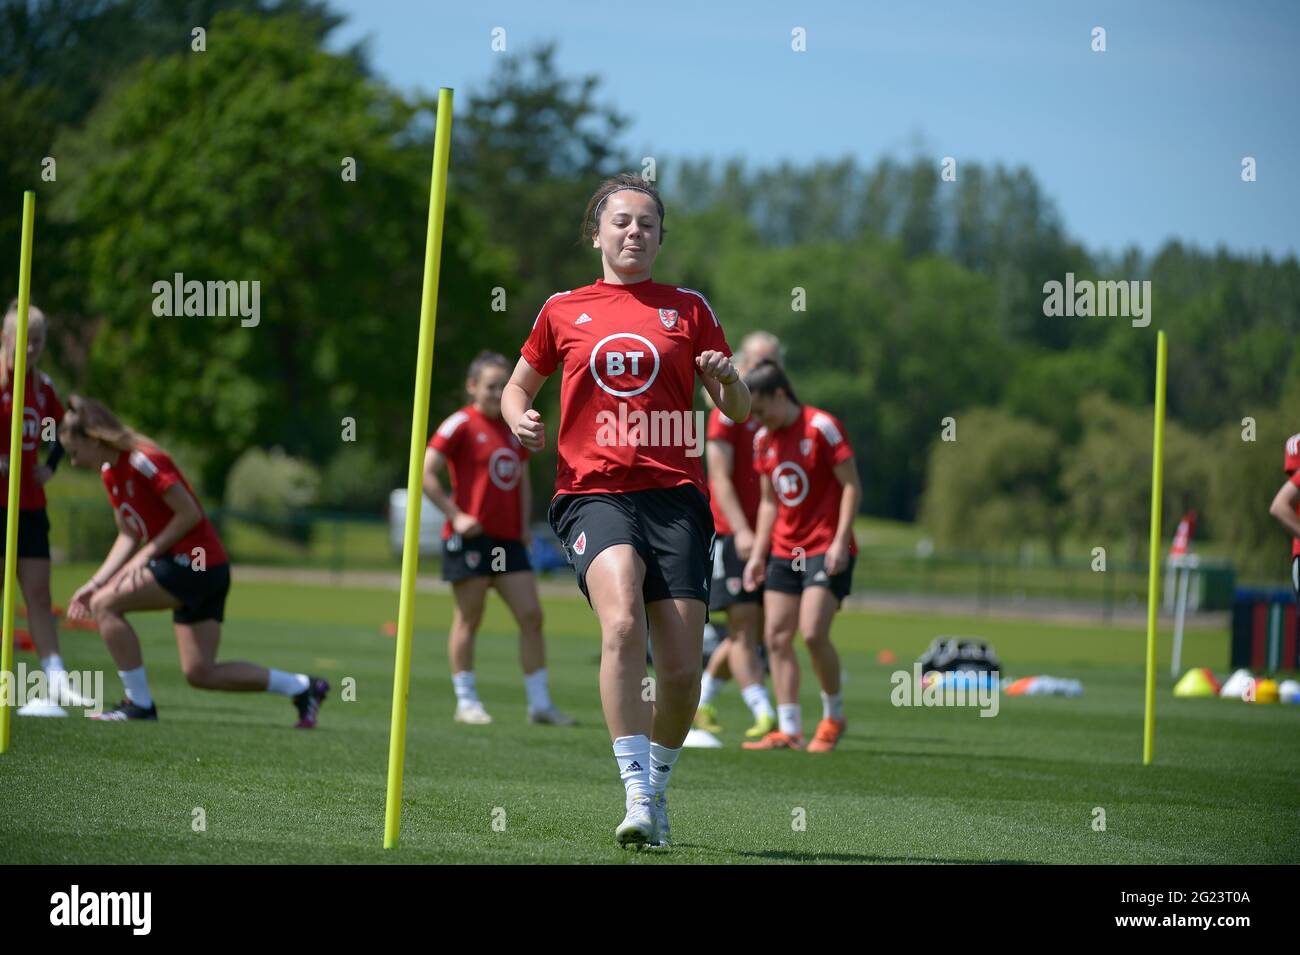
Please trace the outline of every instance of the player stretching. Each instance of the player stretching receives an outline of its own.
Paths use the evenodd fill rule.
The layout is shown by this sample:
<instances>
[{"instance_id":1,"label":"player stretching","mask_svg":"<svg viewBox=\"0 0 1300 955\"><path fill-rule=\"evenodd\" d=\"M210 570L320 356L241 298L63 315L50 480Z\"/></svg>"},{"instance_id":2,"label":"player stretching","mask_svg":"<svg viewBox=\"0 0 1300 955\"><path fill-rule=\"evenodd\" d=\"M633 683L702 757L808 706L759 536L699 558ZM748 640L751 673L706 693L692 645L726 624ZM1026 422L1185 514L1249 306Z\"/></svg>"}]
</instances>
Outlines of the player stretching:
<instances>
[{"instance_id":1,"label":"player stretching","mask_svg":"<svg viewBox=\"0 0 1300 955\"><path fill-rule=\"evenodd\" d=\"M315 727L319 708L330 686L321 678L261 667L247 662L216 662L230 575L225 550L189 486L168 455L147 438L125 427L99 402L73 395L58 433L74 466L100 470L119 533L102 565L71 598L68 615L75 619L93 616L125 687L126 700L99 720L157 720L157 708L149 690L138 637L124 615L136 611L171 609L182 669L189 684L204 689L279 693L291 699L299 714L298 728Z\"/></svg>"},{"instance_id":2,"label":"player stretching","mask_svg":"<svg viewBox=\"0 0 1300 955\"><path fill-rule=\"evenodd\" d=\"M711 507L717 534L709 611L727 611L727 635L711 655L702 678L700 699L694 725L711 733L720 731L713 701L729 675L734 674L755 722L744 734L757 740L776 727L776 717L763 682L763 667L757 651L762 622L763 587L747 591L742 584L744 565L751 555L760 494L758 475L753 466L753 439L759 423L753 414L746 422L735 422L714 408L709 417L707 455ZM742 376L762 360L780 360L782 347L776 336L759 330L742 338L736 364Z\"/></svg>"},{"instance_id":3,"label":"player stretching","mask_svg":"<svg viewBox=\"0 0 1300 955\"><path fill-rule=\"evenodd\" d=\"M467 373L466 390L472 402L443 421L427 445L423 484L427 495L445 515L442 578L451 583L456 604L448 644L458 723L485 724L492 722L477 694L473 669L474 638L482 618L488 587L495 587L514 615L520 629L520 652L530 722L569 726L575 722L554 707L549 697L542 626L542 611L525 543L531 506L531 492L525 452L501 418L501 394L510 373L509 362L499 353L483 351L473 360ZM453 495L448 496L437 474L447 467L453 484Z\"/></svg>"},{"instance_id":4,"label":"player stretching","mask_svg":"<svg viewBox=\"0 0 1300 955\"><path fill-rule=\"evenodd\" d=\"M698 702L703 634L710 583L710 550L714 531L702 466L703 418L692 413L696 375L724 414L743 421L749 413L749 392L732 364L724 333L710 306L699 292L654 282L650 276L663 234L664 207L655 189L627 173L605 181L588 202L581 237L601 252L603 278L590 285L551 296L542 307L501 401L505 419L526 449L537 451L545 444L545 427L532 402L546 379L563 364L555 494L548 515L602 628L600 685L603 710L626 795L626 816L615 832L623 845L670 845L665 791ZM656 679L649 691L646 678L647 619L653 642Z\"/></svg>"},{"instance_id":5,"label":"player stretching","mask_svg":"<svg viewBox=\"0 0 1300 955\"><path fill-rule=\"evenodd\" d=\"M1300 433L1290 437L1286 443L1284 466L1288 479L1278 491L1270 507L1270 514L1278 520L1292 537L1291 577L1297 600L1300 601Z\"/></svg>"},{"instance_id":6,"label":"player stretching","mask_svg":"<svg viewBox=\"0 0 1300 955\"><path fill-rule=\"evenodd\" d=\"M51 596L51 570L48 519L44 486L50 479L64 451L56 437L44 465L38 463L38 445L48 442L47 426L56 426L65 413L49 378L37 368L48 333L45 316L34 304L29 309L18 528L16 577L26 604L32 640L48 682L49 701L34 701L17 710L20 715L64 715L58 704L83 705L89 701L72 692L61 656ZM0 497L0 533L7 520L8 443L12 419L18 308L17 300L10 304L4 316L0 368L0 424L5 444L0 457L0 474L6 493ZM0 572L3 568L3 556L0 552Z\"/></svg>"},{"instance_id":7,"label":"player stretching","mask_svg":"<svg viewBox=\"0 0 1300 955\"><path fill-rule=\"evenodd\" d=\"M857 550L851 526L862 494L853 454L840 423L826 411L800 404L784 371L773 362L759 364L746 378L753 397L753 412L763 425L755 438L755 466L764 477L754 550L744 570L744 586L752 589L765 581L765 638L778 705L778 727L759 741L742 743L746 749L804 748L799 694L800 670L793 644L796 628L802 633L822 692L823 717L807 749L815 753L833 750L845 730L839 656L829 638L832 619L849 591Z\"/></svg>"}]
</instances>

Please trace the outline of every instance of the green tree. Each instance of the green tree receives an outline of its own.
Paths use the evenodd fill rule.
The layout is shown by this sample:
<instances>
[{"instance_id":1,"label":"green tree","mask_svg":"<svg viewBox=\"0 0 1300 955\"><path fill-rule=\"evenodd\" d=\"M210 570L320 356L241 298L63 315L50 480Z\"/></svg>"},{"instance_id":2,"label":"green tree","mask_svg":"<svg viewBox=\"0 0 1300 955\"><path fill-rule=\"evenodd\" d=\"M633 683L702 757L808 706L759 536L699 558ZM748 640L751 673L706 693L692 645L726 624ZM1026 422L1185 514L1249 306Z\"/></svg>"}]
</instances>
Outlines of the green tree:
<instances>
[{"instance_id":1,"label":"green tree","mask_svg":"<svg viewBox=\"0 0 1300 955\"><path fill-rule=\"evenodd\" d=\"M74 254L86 273L89 306L103 317L91 353L87 385L134 424L158 434L206 434L205 485L219 490L234 459L248 445L282 445L290 455L325 462L342 446L346 417L354 420L356 440L383 456L406 456L418 321L430 157L429 143L414 136L416 109L362 74L354 59L321 51L315 26L292 17L267 20L222 13L212 21L206 53L185 53L140 64L61 147L69 169L55 212L79 225ZM474 350L504 339L502 331L477 321L483 304L509 269L507 257L491 247L477 218L453 193L448 203L440 295L439 367L463 368ZM175 272L189 279L259 282L261 318L257 327L243 327L238 318L160 317L154 313L155 282L170 282ZM345 178L346 161L356 160L356 181Z\"/></svg>"},{"instance_id":2,"label":"green tree","mask_svg":"<svg viewBox=\"0 0 1300 955\"><path fill-rule=\"evenodd\" d=\"M942 549L1016 554L1024 544L1046 540L1054 554L1063 526L1056 490L1061 450L1058 436L1040 425L1013 417L995 408L976 408L955 417L953 440L936 439L930 448L922 512L922 521Z\"/></svg>"}]
</instances>

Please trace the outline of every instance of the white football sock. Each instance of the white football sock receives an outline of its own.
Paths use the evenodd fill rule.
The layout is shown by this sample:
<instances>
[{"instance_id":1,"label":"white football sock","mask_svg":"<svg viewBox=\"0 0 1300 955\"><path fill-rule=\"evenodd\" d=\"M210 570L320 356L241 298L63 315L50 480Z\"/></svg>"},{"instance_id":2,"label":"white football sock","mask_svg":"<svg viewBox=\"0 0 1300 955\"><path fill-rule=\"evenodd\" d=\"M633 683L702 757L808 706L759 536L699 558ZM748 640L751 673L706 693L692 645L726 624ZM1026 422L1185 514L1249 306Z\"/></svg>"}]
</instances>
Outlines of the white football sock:
<instances>
[{"instance_id":1,"label":"white football sock","mask_svg":"<svg viewBox=\"0 0 1300 955\"><path fill-rule=\"evenodd\" d=\"M292 697L304 692L308 687L310 683L309 677L305 674L282 671L275 669L269 669L269 677L267 692L280 694Z\"/></svg>"},{"instance_id":2,"label":"white football sock","mask_svg":"<svg viewBox=\"0 0 1300 955\"><path fill-rule=\"evenodd\" d=\"M833 695L822 692L821 695L823 703L823 718L839 720L843 720L843 694L842 691Z\"/></svg>"},{"instance_id":3,"label":"white football sock","mask_svg":"<svg viewBox=\"0 0 1300 955\"><path fill-rule=\"evenodd\" d=\"M148 709L153 706L154 702L149 690L144 665L129 671L118 671L123 683L128 700L141 708Z\"/></svg>"},{"instance_id":4,"label":"white football sock","mask_svg":"<svg viewBox=\"0 0 1300 955\"><path fill-rule=\"evenodd\" d=\"M459 707L460 706L479 702L475 684L475 675L473 671L462 671L452 675L453 686Z\"/></svg>"},{"instance_id":5,"label":"white football sock","mask_svg":"<svg viewBox=\"0 0 1300 955\"><path fill-rule=\"evenodd\" d=\"M534 713L549 710L552 705L549 692L546 668L542 668L529 674L524 674L524 682L528 703L529 711Z\"/></svg>"},{"instance_id":6,"label":"white football sock","mask_svg":"<svg viewBox=\"0 0 1300 955\"><path fill-rule=\"evenodd\" d=\"M66 668L64 663L61 658L60 654L55 653L46 657L41 660L41 666L47 677L52 678L55 673L66 672Z\"/></svg>"},{"instance_id":7,"label":"white football sock","mask_svg":"<svg viewBox=\"0 0 1300 955\"><path fill-rule=\"evenodd\" d=\"M781 732L791 736L798 736L802 734L802 728L801 705L797 704L778 704L777 711L779 728Z\"/></svg>"},{"instance_id":8,"label":"white football sock","mask_svg":"<svg viewBox=\"0 0 1300 955\"><path fill-rule=\"evenodd\" d=\"M639 796L653 798L654 794L650 784L650 757L651 743L646 735L639 735L619 737L613 741L613 749L626 792L626 803L629 808L633 799Z\"/></svg>"},{"instance_id":9,"label":"white football sock","mask_svg":"<svg viewBox=\"0 0 1300 955\"><path fill-rule=\"evenodd\" d=\"M667 788L674 765L681 752L681 748L671 749L656 743L652 742L650 746L650 769L649 780L651 787L656 795L664 793Z\"/></svg>"},{"instance_id":10,"label":"white football sock","mask_svg":"<svg viewBox=\"0 0 1300 955\"><path fill-rule=\"evenodd\" d=\"M764 716L774 717L775 713L769 699L765 686L761 682L745 687L742 691L742 698L756 720Z\"/></svg>"},{"instance_id":11,"label":"white football sock","mask_svg":"<svg viewBox=\"0 0 1300 955\"><path fill-rule=\"evenodd\" d=\"M716 678L706 670L703 674L701 682L700 705L711 704L726 681L720 680Z\"/></svg>"}]
</instances>

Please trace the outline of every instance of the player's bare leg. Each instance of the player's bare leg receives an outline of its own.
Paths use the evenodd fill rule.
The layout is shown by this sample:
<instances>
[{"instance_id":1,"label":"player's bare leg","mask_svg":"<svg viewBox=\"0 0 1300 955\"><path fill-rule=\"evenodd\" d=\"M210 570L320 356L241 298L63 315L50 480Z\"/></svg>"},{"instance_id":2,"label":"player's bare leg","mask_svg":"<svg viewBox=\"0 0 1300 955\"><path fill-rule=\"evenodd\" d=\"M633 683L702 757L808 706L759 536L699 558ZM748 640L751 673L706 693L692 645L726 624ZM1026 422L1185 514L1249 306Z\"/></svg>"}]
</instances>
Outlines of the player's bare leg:
<instances>
[{"instance_id":1,"label":"player's bare leg","mask_svg":"<svg viewBox=\"0 0 1300 955\"><path fill-rule=\"evenodd\" d=\"M601 703L611 739L649 734L652 722L652 708L643 691L647 674L646 663L647 632L642 590L645 572L644 563L630 544L616 544L605 549L590 563L586 575L587 588L600 625L602 638L600 672Z\"/></svg>"},{"instance_id":2,"label":"player's bare leg","mask_svg":"<svg viewBox=\"0 0 1300 955\"><path fill-rule=\"evenodd\" d=\"M753 739L761 738L776 727L776 716L764 685L764 672L758 652L758 642L762 629L762 609L759 603L734 604L728 611L729 634L727 644L731 665L743 698L756 722L746 731L746 736Z\"/></svg>"},{"instance_id":3,"label":"player's bare leg","mask_svg":"<svg viewBox=\"0 0 1300 955\"><path fill-rule=\"evenodd\" d=\"M702 638L706 608L703 601L683 598L654 601L647 606L650 617L656 677L653 716L652 740L672 748L679 748L687 735L698 700Z\"/></svg>"},{"instance_id":4,"label":"player's bare leg","mask_svg":"<svg viewBox=\"0 0 1300 955\"><path fill-rule=\"evenodd\" d=\"M62 705L81 706L93 706L95 702L73 691L60 653L56 621L53 611L50 585L51 563L48 558L18 558L16 576L27 608L28 624L34 646L47 680L49 701L36 701L33 706L42 712L50 712L50 708ZM27 706L18 711L25 714L32 711ZM5 565L0 559L0 575ZM61 714L62 710L54 709L53 714Z\"/></svg>"},{"instance_id":5,"label":"player's bare leg","mask_svg":"<svg viewBox=\"0 0 1300 955\"><path fill-rule=\"evenodd\" d=\"M799 627L811 658L813 669L821 688L823 704L823 717L809 746L811 752L825 752L834 748L845 728L839 655L830 639L831 624L841 601L826 587L810 587L803 592L799 616Z\"/></svg>"},{"instance_id":6,"label":"player's bare leg","mask_svg":"<svg viewBox=\"0 0 1300 955\"><path fill-rule=\"evenodd\" d=\"M661 848L671 847L666 795L671 774L690 726L699 698L702 641L707 607L700 599L672 598L648 604L656 674L656 690L650 752L650 782L655 795L654 812L655 827L651 845Z\"/></svg>"},{"instance_id":7,"label":"player's bare leg","mask_svg":"<svg viewBox=\"0 0 1300 955\"><path fill-rule=\"evenodd\" d=\"M529 721L535 723L567 726L574 725L574 720L561 712L551 703L546 669L543 630L543 613L538 596L535 576L531 570L499 575L493 579L493 585L512 612L520 631L520 657L528 703Z\"/></svg>"},{"instance_id":8,"label":"player's bare leg","mask_svg":"<svg viewBox=\"0 0 1300 955\"><path fill-rule=\"evenodd\" d=\"M485 576L475 576L452 583L454 602L453 617L448 640L448 652L457 705L454 717L456 721L476 725L489 724L491 720L477 694L473 665L474 659L474 639L482 619L487 593L492 578Z\"/></svg>"},{"instance_id":9,"label":"player's bare leg","mask_svg":"<svg viewBox=\"0 0 1300 955\"><path fill-rule=\"evenodd\" d=\"M799 620L800 595L769 590L764 595L764 638L767 648L778 712L778 727L756 742L747 742L742 745L748 749L801 748L803 739L799 701L800 672L794 646L794 638Z\"/></svg>"},{"instance_id":10,"label":"player's bare leg","mask_svg":"<svg viewBox=\"0 0 1300 955\"><path fill-rule=\"evenodd\" d=\"M235 692L264 692L269 682L269 669L244 661L217 663L216 658L221 636L221 624L214 619L187 624L175 623L174 628L183 673L188 683L195 688Z\"/></svg>"},{"instance_id":11,"label":"player's bare leg","mask_svg":"<svg viewBox=\"0 0 1300 955\"><path fill-rule=\"evenodd\" d=\"M590 599L601 626L602 638L600 670L601 703L626 795L626 815L616 830L616 839L621 845L639 847L650 843L655 839L654 794L650 781L652 708L643 691L646 674L646 618L642 592L646 565L630 544L614 544L597 555L588 567L585 578Z\"/></svg>"}]
</instances>

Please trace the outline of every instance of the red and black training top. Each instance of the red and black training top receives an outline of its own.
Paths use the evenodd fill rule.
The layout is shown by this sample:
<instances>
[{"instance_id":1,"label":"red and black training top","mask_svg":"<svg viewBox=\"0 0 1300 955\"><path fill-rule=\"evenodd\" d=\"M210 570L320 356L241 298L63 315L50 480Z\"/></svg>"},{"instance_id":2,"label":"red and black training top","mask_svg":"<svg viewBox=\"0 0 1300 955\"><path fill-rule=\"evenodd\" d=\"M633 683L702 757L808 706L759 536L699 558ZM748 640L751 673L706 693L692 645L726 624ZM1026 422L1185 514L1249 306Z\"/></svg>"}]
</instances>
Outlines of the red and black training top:
<instances>
[{"instance_id":1,"label":"red and black training top","mask_svg":"<svg viewBox=\"0 0 1300 955\"><path fill-rule=\"evenodd\" d=\"M723 330L710 305L698 291L647 281L625 285L610 284L601 279L591 285L553 295L544 304L520 353L535 371L547 377L563 364L555 494L619 493L692 484L708 496L702 460L703 434L696 441L678 440L634 442L610 439L623 421L636 423L638 412L659 427L697 428L693 409L697 356L710 349L731 356Z\"/></svg>"},{"instance_id":2,"label":"red and black training top","mask_svg":"<svg viewBox=\"0 0 1300 955\"><path fill-rule=\"evenodd\" d=\"M797 546L809 557L829 550L837 529L843 485L834 473L835 466L854 456L841 423L827 412L804 404L797 418L788 426L772 431L762 427L755 437L755 468L770 479L778 502L778 512L772 535L771 554L777 558L792 559ZM850 531L850 554L857 554L855 539Z\"/></svg>"},{"instance_id":3,"label":"red and black training top","mask_svg":"<svg viewBox=\"0 0 1300 955\"><path fill-rule=\"evenodd\" d=\"M446 418L428 442L428 447L438 450L447 460L453 491L452 497L457 507L478 519L485 535L507 540L521 540L523 536L521 486L527 453L502 418L491 419L470 404ZM453 534L452 524L449 518L444 525L442 536L444 540Z\"/></svg>"},{"instance_id":4,"label":"red and black training top","mask_svg":"<svg viewBox=\"0 0 1300 955\"><path fill-rule=\"evenodd\" d=\"M163 497L164 492L174 484L181 483L194 499L202 519L168 550L169 555L184 555L193 559L193 548L203 547L204 559L209 568L226 564L228 557L221 542L192 489L169 456L161 449L143 444L132 451L122 451L114 463L102 465L101 476L112 506L118 511L132 536L142 544L160 534L175 513Z\"/></svg>"}]
</instances>

